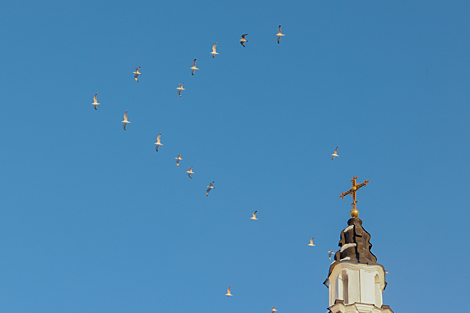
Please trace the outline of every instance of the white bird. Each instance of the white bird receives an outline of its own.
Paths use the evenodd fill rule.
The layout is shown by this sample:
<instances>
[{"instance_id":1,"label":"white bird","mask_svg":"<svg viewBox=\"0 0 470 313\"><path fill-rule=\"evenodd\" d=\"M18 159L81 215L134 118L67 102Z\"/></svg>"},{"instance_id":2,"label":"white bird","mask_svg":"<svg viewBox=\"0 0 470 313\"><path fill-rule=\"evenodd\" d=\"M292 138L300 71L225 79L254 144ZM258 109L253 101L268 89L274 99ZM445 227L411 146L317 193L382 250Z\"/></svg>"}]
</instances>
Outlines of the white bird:
<instances>
[{"instance_id":1,"label":"white bird","mask_svg":"<svg viewBox=\"0 0 470 313\"><path fill-rule=\"evenodd\" d=\"M255 220L259 220L256 218L256 215L257 211L256 211L251 215L253 216L249 219Z\"/></svg>"},{"instance_id":2,"label":"white bird","mask_svg":"<svg viewBox=\"0 0 470 313\"><path fill-rule=\"evenodd\" d=\"M277 42L279 45L280 41L280 38L286 35L284 34L282 34L281 29L281 25L279 25L278 29L278 33L276 34L277 38Z\"/></svg>"},{"instance_id":3,"label":"white bird","mask_svg":"<svg viewBox=\"0 0 470 313\"><path fill-rule=\"evenodd\" d=\"M339 146L337 146L336 149L335 149L333 154L331 154L332 156L332 161L335 157L339 157L339 155L337 153L337 151Z\"/></svg>"},{"instance_id":4,"label":"white bird","mask_svg":"<svg viewBox=\"0 0 470 313\"><path fill-rule=\"evenodd\" d=\"M124 115L124 120L122 121L123 125L123 129L126 130L126 125L132 122L128 121L127 116L128 111L126 111Z\"/></svg>"},{"instance_id":5,"label":"white bird","mask_svg":"<svg viewBox=\"0 0 470 313\"><path fill-rule=\"evenodd\" d=\"M96 111L97 109L97 105L99 105L101 104L97 102L97 92L93 98L93 102L94 101L92 104L94 107Z\"/></svg>"},{"instance_id":6,"label":"white bird","mask_svg":"<svg viewBox=\"0 0 470 313\"><path fill-rule=\"evenodd\" d=\"M279 310L275 309L274 305L271 310L272 313L273 311L273 313L278 311Z\"/></svg>"},{"instance_id":7,"label":"white bird","mask_svg":"<svg viewBox=\"0 0 470 313\"><path fill-rule=\"evenodd\" d=\"M212 52L210 52L213 57L214 59L216 54L217 56L219 53L218 54L216 50L217 42L213 45L212 50Z\"/></svg>"},{"instance_id":8,"label":"white bird","mask_svg":"<svg viewBox=\"0 0 470 313\"><path fill-rule=\"evenodd\" d=\"M178 95L181 97L179 98L183 97L181 95L181 91L185 90L183 87L184 83L180 83L179 85L180 86L176 88L178 91Z\"/></svg>"},{"instance_id":9,"label":"white bird","mask_svg":"<svg viewBox=\"0 0 470 313\"><path fill-rule=\"evenodd\" d=\"M249 41L245 39L245 36L249 35L247 34L243 34L242 37L243 38L239 40L242 46L245 47L244 43Z\"/></svg>"},{"instance_id":10,"label":"white bird","mask_svg":"<svg viewBox=\"0 0 470 313\"><path fill-rule=\"evenodd\" d=\"M230 291L231 287L230 285L229 288L227 290L227 294L224 294L228 297L233 296Z\"/></svg>"},{"instance_id":11,"label":"white bird","mask_svg":"<svg viewBox=\"0 0 470 313\"><path fill-rule=\"evenodd\" d=\"M215 187L213 187L213 184L216 182L214 181L212 182L211 182L209 186L207 186L208 188L206 192L206 195L207 197L211 189L215 189Z\"/></svg>"},{"instance_id":12,"label":"white bird","mask_svg":"<svg viewBox=\"0 0 470 313\"><path fill-rule=\"evenodd\" d=\"M314 237L309 241L311 242L307 245L310 246L315 246L313 243L313 241L315 237Z\"/></svg>"},{"instance_id":13,"label":"white bird","mask_svg":"<svg viewBox=\"0 0 470 313\"><path fill-rule=\"evenodd\" d=\"M179 168L179 161L181 161L182 160L181 155L183 154L177 154L179 155L175 158L176 160L176 164Z\"/></svg>"},{"instance_id":14,"label":"white bird","mask_svg":"<svg viewBox=\"0 0 470 313\"><path fill-rule=\"evenodd\" d=\"M156 152L158 152L159 145L160 146L164 145L161 143L161 133L160 133L157 138L157 142L153 143L156 145Z\"/></svg>"},{"instance_id":15,"label":"white bird","mask_svg":"<svg viewBox=\"0 0 470 313\"><path fill-rule=\"evenodd\" d=\"M137 67L136 66L136 71L132 73L136 74L134 76L135 81L138 82L138 75L141 75L140 70L139 72L140 67L141 66Z\"/></svg>"},{"instance_id":16,"label":"white bird","mask_svg":"<svg viewBox=\"0 0 470 313\"><path fill-rule=\"evenodd\" d=\"M193 64L193 66L189 69L193 70L191 72L193 76L195 71L195 70L199 70L200 69L196 67L196 59L194 59Z\"/></svg>"},{"instance_id":17,"label":"white bird","mask_svg":"<svg viewBox=\"0 0 470 313\"><path fill-rule=\"evenodd\" d=\"M329 260L331 260L331 256L335 254L335 252L331 250L328 251Z\"/></svg>"},{"instance_id":18,"label":"white bird","mask_svg":"<svg viewBox=\"0 0 470 313\"><path fill-rule=\"evenodd\" d=\"M193 167L189 167L189 170L185 172L189 173L188 174L189 178L191 178L192 180L191 174L195 174L194 173L192 170Z\"/></svg>"}]
</instances>

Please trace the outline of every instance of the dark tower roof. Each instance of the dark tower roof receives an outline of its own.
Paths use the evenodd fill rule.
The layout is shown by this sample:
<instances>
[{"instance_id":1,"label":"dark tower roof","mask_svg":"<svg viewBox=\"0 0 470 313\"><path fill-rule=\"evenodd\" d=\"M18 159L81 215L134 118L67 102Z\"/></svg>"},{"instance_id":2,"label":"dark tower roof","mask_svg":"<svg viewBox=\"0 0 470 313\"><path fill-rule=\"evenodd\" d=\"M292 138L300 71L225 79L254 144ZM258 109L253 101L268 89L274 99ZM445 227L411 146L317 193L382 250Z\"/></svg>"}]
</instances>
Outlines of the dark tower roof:
<instances>
[{"instance_id":1,"label":"dark tower roof","mask_svg":"<svg viewBox=\"0 0 470 313\"><path fill-rule=\"evenodd\" d=\"M377 259L371 251L372 244L369 241L371 236L362 226L362 220L357 217L353 217L348 220L348 227L341 232L339 244L340 250L335 253L334 261L330 266L328 277L332 272L334 267L341 261L348 261L367 264L376 264Z\"/></svg>"}]
</instances>

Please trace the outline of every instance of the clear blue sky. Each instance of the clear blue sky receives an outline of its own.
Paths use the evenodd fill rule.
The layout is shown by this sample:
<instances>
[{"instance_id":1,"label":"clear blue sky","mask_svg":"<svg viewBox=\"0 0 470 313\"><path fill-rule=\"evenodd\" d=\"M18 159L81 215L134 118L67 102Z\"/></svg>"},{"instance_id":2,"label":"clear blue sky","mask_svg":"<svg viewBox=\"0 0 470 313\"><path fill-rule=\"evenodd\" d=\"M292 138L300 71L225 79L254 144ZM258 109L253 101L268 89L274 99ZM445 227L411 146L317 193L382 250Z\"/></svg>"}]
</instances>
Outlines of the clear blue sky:
<instances>
[{"instance_id":1,"label":"clear blue sky","mask_svg":"<svg viewBox=\"0 0 470 313\"><path fill-rule=\"evenodd\" d=\"M179 313L196 312L268 312L273 305L282 313L325 312L328 305L328 289L322 284L329 272L328 250L338 250L339 233L348 225L351 198L342 200L337 197L349 188L353 174L371 183L358 193L358 207L365 229L371 233L372 251L388 271L384 301L396 312L453 312L468 295L468 259L469 189L470 5L468 1L182 1L75 1L3 1L0 6L2 125L0 171L0 312L164 312ZM286 36L277 45L275 34L280 23ZM156 154L153 142L161 131L163 145ZM124 132L121 123L126 109L131 123ZM192 77L189 70L195 57L200 70ZM134 81L132 71L141 65L140 83ZM96 112L91 104L95 92L101 104ZM219 54L214 60L209 52L216 41ZM206 198L205 189L212 180L216 188ZM238 43L243 33L248 33L246 49ZM184 82L183 98L178 97L175 87ZM338 144L340 157L332 161L330 155ZM174 157L182 152L181 168L176 167ZM189 166L195 167L192 181L185 174ZM316 236L314 248L306 246L312 236ZM231 284L233 298L223 296ZM259 221L248 219L257 209Z\"/></svg>"}]
</instances>

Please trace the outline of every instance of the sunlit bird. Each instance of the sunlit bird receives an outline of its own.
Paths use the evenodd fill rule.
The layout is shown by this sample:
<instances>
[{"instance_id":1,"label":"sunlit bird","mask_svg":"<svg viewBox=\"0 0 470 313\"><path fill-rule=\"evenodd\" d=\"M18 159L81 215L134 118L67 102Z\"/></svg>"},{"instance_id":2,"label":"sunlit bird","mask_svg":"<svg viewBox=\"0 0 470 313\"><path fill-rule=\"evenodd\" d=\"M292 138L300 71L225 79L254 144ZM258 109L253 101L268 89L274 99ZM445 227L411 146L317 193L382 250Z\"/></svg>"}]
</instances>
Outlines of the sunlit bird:
<instances>
[{"instance_id":1,"label":"sunlit bird","mask_svg":"<svg viewBox=\"0 0 470 313\"><path fill-rule=\"evenodd\" d=\"M210 191L211 190L216 188L212 185L216 182L214 180L213 183L212 181L208 187L207 185L208 189L206 191L206 195L207 197Z\"/></svg>"},{"instance_id":2,"label":"sunlit bird","mask_svg":"<svg viewBox=\"0 0 470 313\"><path fill-rule=\"evenodd\" d=\"M243 38L239 40L242 46L245 47L244 43L249 41L245 39L245 36L249 35L247 34L243 34L242 37Z\"/></svg>"},{"instance_id":3,"label":"sunlit bird","mask_svg":"<svg viewBox=\"0 0 470 313\"><path fill-rule=\"evenodd\" d=\"M179 155L175 158L176 160L176 164L179 168L179 162L182 160L181 155L183 154L177 154Z\"/></svg>"},{"instance_id":4,"label":"sunlit bird","mask_svg":"<svg viewBox=\"0 0 470 313\"><path fill-rule=\"evenodd\" d=\"M277 38L277 42L279 45L280 41L280 38L286 35L284 34L282 34L281 29L281 25L279 25L278 29L278 33L276 34Z\"/></svg>"},{"instance_id":5,"label":"sunlit bird","mask_svg":"<svg viewBox=\"0 0 470 313\"><path fill-rule=\"evenodd\" d=\"M308 246L315 246L313 243L313 241L315 237L314 236L311 240L310 238L310 244L309 242Z\"/></svg>"},{"instance_id":6,"label":"sunlit bird","mask_svg":"<svg viewBox=\"0 0 470 313\"><path fill-rule=\"evenodd\" d=\"M200 69L196 67L196 59L194 59L193 64L194 65L190 68L191 70L191 74L194 75L195 71L195 70L199 70Z\"/></svg>"},{"instance_id":7,"label":"sunlit bird","mask_svg":"<svg viewBox=\"0 0 470 313\"><path fill-rule=\"evenodd\" d=\"M228 297L233 296L231 293L230 288L231 290L231 286L229 286L227 290L227 294L224 294Z\"/></svg>"},{"instance_id":8,"label":"sunlit bird","mask_svg":"<svg viewBox=\"0 0 470 313\"><path fill-rule=\"evenodd\" d=\"M141 72L140 74L139 68L140 70L140 66L138 67L136 67L136 71L132 73L136 74L134 76L135 81L138 82L138 76L142 74Z\"/></svg>"},{"instance_id":9,"label":"sunlit bird","mask_svg":"<svg viewBox=\"0 0 470 313\"><path fill-rule=\"evenodd\" d=\"M339 157L339 155L337 153L337 151L339 146L337 146L336 149L335 149L333 154L331 154L332 156L332 161L335 157Z\"/></svg>"},{"instance_id":10,"label":"sunlit bird","mask_svg":"<svg viewBox=\"0 0 470 313\"><path fill-rule=\"evenodd\" d=\"M127 115L128 111L126 111L124 115L124 120L122 121L123 125L123 129L126 130L126 125L132 122L128 121Z\"/></svg>"},{"instance_id":11,"label":"sunlit bird","mask_svg":"<svg viewBox=\"0 0 470 313\"><path fill-rule=\"evenodd\" d=\"M156 145L156 152L158 152L159 145L160 146L164 145L161 143L161 133L160 133L157 138L157 142L153 143Z\"/></svg>"},{"instance_id":12,"label":"sunlit bird","mask_svg":"<svg viewBox=\"0 0 470 313\"><path fill-rule=\"evenodd\" d=\"M189 167L189 170L185 172L189 173L188 174L189 178L191 178L192 180L191 174L195 174L194 173L192 170L193 167Z\"/></svg>"},{"instance_id":13,"label":"sunlit bird","mask_svg":"<svg viewBox=\"0 0 470 313\"><path fill-rule=\"evenodd\" d=\"M273 311L273 313L278 311L279 310L275 309L274 305L271 310L272 313Z\"/></svg>"},{"instance_id":14,"label":"sunlit bird","mask_svg":"<svg viewBox=\"0 0 470 313\"><path fill-rule=\"evenodd\" d=\"M214 59L216 54L217 56L219 53L218 54L216 50L217 42L213 45L212 50L212 52L210 52L213 57Z\"/></svg>"},{"instance_id":15,"label":"sunlit bird","mask_svg":"<svg viewBox=\"0 0 470 313\"><path fill-rule=\"evenodd\" d=\"M179 86L180 87L175 88L178 90L178 94L180 98L182 97L181 92L181 91L185 90L183 87L184 83L180 83Z\"/></svg>"},{"instance_id":16,"label":"sunlit bird","mask_svg":"<svg viewBox=\"0 0 470 313\"><path fill-rule=\"evenodd\" d=\"M329 260L331 260L331 256L335 254L335 252L331 250L329 250L328 253Z\"/></svg>"},{"instance_id":17,"label":"sunlit bird","mask_svg":"<svg viewBox=\"0 0 470 313\"><path fill-rule=\"evenodd\" d=\"M254 220L258 220L256 216L257 211L256 210L253 214L252 212L252 217L250 219Z\"/></svg>"},{"instance_id":18,"label":"sunlit bird","mask_svg":"<svg viewBox=\"0 0 470 313\"><path fill-rule=\"evenodd\" d=\"M95 110L97 110L97 106L101 104L97 102L97 92L93 98L93 101L95 101L91 104L94 106Z\"/></svg>"}]
</instances>

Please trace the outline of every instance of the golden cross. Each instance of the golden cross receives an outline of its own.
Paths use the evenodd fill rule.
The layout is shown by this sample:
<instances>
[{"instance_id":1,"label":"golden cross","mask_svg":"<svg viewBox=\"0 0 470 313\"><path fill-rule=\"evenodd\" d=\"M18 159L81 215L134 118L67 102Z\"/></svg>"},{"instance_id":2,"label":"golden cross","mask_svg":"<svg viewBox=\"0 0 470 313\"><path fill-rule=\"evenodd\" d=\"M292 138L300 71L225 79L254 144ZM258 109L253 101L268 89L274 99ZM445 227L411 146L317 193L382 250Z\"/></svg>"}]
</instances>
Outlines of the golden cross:
<instances>
[{"instance_id":1,"label":"golden cross","mask_svg":"<svg viewBox=\"0 0 470 313\"><path fill-rule=\"evenodd\" d=\"M356 204L357 202L356 197L356 193L361 187L366 186L369 182L369 180L366 180L362 183L358 185L356 183L356 179L359 177L353 176L353 179L349 182L352 182L353 186L346 192L342 192L342 194L338 197L344 199L345 196L348 195L352 194L353 198L353 203L350 204L354 206L350 213L352 218L353 217L357 217L359 215L359 211L356 208Z\"/></svg>"}]
</instances>

